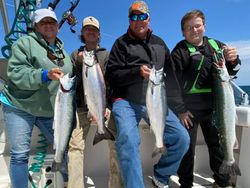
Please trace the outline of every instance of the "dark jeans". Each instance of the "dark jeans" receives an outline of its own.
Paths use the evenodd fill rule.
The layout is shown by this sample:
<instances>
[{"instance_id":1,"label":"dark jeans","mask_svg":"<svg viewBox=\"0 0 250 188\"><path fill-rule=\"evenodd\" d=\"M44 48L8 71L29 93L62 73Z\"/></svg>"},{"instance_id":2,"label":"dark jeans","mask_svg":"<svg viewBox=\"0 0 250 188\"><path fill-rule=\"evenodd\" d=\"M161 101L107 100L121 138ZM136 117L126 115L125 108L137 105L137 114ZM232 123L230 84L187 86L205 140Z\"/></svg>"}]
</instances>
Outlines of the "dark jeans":
<instances>
[{"instance_id":1,"label":"dark jeans","mask_svg":"<svg viewBox=\"0 0 250 188\"><path fill-rule=\"evenodd\" d=\"M179 182L181 184L181 188L191 188L193 183L194 175L193 177L194 162L195 148L197 136L197 130L199 125L201 126L202 132L206 143L208 147L209 156L210 160L210 167L214 174L213 177L215 181L219 186L223 187L229 185L230 175L225 175L219 174L219 168L222 163L224 157L222 151L220 147L218 132L216 127L212 125L212 111L208 110L209 111L190 111L194 116L193 121L192 119L193 124L193 128L188 130L190 137L190 145L189 149L183 158L178 170Z\"/></svg>"}]
</instances>

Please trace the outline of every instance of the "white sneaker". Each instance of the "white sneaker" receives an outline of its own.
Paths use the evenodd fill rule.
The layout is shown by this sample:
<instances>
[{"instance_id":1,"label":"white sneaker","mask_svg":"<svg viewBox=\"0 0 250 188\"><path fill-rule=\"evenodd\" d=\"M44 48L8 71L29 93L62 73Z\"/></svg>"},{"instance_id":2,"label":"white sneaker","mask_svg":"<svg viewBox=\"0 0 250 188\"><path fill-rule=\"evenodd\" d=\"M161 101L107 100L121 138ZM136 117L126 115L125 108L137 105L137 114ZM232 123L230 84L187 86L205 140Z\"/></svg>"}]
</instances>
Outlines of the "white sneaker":
<instances>
[{"instance_id":1,"label":"white sneaker","mask_svg":"<svg viewBox=\"0 0 250 188\"><path fill-rule=\"evenodd\" d=\"M158 188L170 188L168 185L164 184L158 180L157 180L155 176L154 177L153 175L152 180L153 185L157 187Z\"/></svg>"}]
</instances>

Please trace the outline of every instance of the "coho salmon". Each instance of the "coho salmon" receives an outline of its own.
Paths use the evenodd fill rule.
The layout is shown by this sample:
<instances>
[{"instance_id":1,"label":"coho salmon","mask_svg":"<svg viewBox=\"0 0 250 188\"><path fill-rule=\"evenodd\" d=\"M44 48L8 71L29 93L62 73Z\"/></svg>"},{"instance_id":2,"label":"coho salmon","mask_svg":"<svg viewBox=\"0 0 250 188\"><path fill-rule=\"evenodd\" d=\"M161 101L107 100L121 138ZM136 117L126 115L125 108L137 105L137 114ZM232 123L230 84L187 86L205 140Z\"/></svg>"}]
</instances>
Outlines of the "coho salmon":
<instances>
[{"instance_id":1,"label":"coho salmon","mask_svg":"<svg viewBox=\"0 0 250 188\"><path fill-rule=\"evenodd\" d=\"M54 133L54 148L55 150L54 161L52 165L52 171L58 171L61 167L61 165L63 161L65 150L67 146L72 132L73 126L76 120L75 119L75 113L76 115L75 108L75 77L71 78L69 78L69 74L67 74L60 78L60 84L57 93L55 101L54 114L54 121L53 125Z\"/></svg>"},{"instance_id":2,"label":"coho salmon","mask_svg":"<svg viewBox=\"0 0 250 188\"><path fill-rule=\"evenodd\" d=\"M213 124L218 128L220 142L224 156L223 164L220 167L219 171L221 174L238 175L242 175L238 166L235 162L233 149L236 142L236 131L235 133L236 115L235 102L234 98L233 89L231 83L231 79L228 72L225 64L225 60L223 56L223 51L219 57L215 53L215 59L213 75L214 73L214 85L213 89L214 95L214 103Z\"/></svg>"},{"instance_id":3,"label":"coho salmon","mask_svg":"<svg viewBox=\"0 0 250 188\"><path fill-rule=\"evenodd\" d=\"M105 120L104 116L106 107L106 88L103 74L99 64L96 60L94 54L85 54L83 62L82 73L83 85L86 103L90 114L95 120L97 124L97 130L93 141L93 145L94 145L104 139L109 139L114 140L114 138L113 134L109 131L105 125Z\"/></svg>"},{"instance_id":4,"label":"coho salmon","mask_svg":"<svg viewBox=\"0 0 250 188\"><path fill-rule=\"evenodd\" d=\"M162 153L166 151L166 149L163 142L163 137L166 120L167 112L167 105L166 90L164 81L164 77L163 68L159 70L156 70L154 66L151 70L147 89L146 100L147 113L148 113L150 124L151 129L154 133L156 142L155 145L156 146L152 154L152 157L155 157L157 154Z\"/></svg>"}]
</instances>

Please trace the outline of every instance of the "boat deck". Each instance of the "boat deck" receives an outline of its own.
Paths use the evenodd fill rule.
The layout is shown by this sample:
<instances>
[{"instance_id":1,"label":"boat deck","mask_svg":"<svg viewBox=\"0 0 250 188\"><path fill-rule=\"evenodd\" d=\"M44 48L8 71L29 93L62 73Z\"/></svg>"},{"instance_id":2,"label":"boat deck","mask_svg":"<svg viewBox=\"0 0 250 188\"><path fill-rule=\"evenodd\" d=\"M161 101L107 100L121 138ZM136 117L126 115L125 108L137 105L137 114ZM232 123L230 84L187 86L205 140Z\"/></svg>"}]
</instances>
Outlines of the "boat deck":
<instances>
[{"instance_id":1,"label":"boat deck","mask_svg":"<svg viewBox=\"0 0 250 188\"><path fill-rule=\"evenodd\" d=\"M88 135L86 143L85 158L85 188L108 188L108 180L109 158L109 152L108 145L107 141L103 141L93 146L92 143L96 128L95 126L92 126ZM152 181L152 167L159 157L154 158L150 157L154 147L154 135L149 130L146 126L142 126L141 129L142 142L141 143L141 154L142 164L144 176L145 188L153 188ZM0 156L1 173L0 180L0 188L10 188L10 181L8 173L9 157L7 154L9 149L5 148L5 153ZM210 188L214 180L208 175L195 173L195 182L194 187L205 187ZM53 151L50 145L48 148L48 153L51 153L46 156L47 162L44 168L46 168L46 165L50 165L53 159ZM171 176L171 184L172 188L176 188L179 187L178 180L178 176ZM30 163L34 162L33 158L36 156L32 153L30 157ZM33 135L35 137L39 132L35 127ZM35 148L36 146L36 142L34 139L32 142L32 147ZM58 188L61 186L47 186L50 188ZM203 165L208 161L204 161Z\"/></svg>"}]
</instances>

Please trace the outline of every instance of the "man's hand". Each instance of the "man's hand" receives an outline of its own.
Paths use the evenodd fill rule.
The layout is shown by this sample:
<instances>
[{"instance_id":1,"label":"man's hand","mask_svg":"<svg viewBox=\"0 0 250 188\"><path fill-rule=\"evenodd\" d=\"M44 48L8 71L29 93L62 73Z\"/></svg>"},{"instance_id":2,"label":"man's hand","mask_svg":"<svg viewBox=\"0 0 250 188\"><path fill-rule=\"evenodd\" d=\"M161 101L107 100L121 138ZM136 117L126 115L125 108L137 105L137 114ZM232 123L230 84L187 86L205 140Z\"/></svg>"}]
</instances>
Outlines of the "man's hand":
<instances>
[{"instance_id":1,"label":"man's hand","mask_svg":"<svg viewBox=\"0 0 250 188\"><path fill-rule=\"evenodd\" d=\"M87 117L87 118L90 123L93 124L97 124L97 122L95 118L94 119L94 115L93 117L89 111ZM107 108L106 107L104 117L107 119L111 118L110 117L111 111Z\"/></svg>"},{"instance_id":2,"label":"man's hand","mask_svg":"<svg viewBox=\"0 0 250 188\"><path fill-rule=\"evenodd\" d=\"M194 117L192 113L188 111L187 112L180 114L178 114L179 117L183 125L188 129L191 129L189 128L193 127L193 123L191 119L192 118Z\"/></svg>"},{"instance_id":3,"label":"man's hand","mask_svg":"<svg viewBox=\"0 0 250 188\"><path fill-rule=\"evenodd\" d=\"M140 75L146 79L149 79L151 69L146 65L141 65L140 68Z\"/></svg>"},{"instance_id":4,"label":"man's hand","mask_svg":"<svg viewBox=\"0 0 250 188\"><path fill-rule=\"evenodd\" d=\"M225 60L227 61L234 62L237 58L237 51L235 47L224 46L222 47L224 54Z\"/></svg>"},{"instance_id":5,"label":"man's hand","mask_svg":"<svg viewBox=\"0 0 250 188\"><path fill-rule=\"evenodd\" d=\"M59 80L62 76L63 78L64 74L60 68L58 67L56 68L54 68L48 71L48 78L51 80Z\"/></svg>"},{"instance_id":6,"label":"man's hand","mask_svg":"<svg viewBox=\"0 0 250 188\"><path fill-rule=\"evenodd\" d=\"M77 57L77 61L78 63L82 63L83 61L83 51L79 51L81 52L78 52Z\"/></svg>"},{"instance_id":7,"label":"man's hand","mask_svg":"<svg viewBox=\"0 0 250 188\"><path fill-rule=\"evenodd\" d=\"M107 108L106 108L104 116L106 119L109 119L111 114L111 111Z\"/></svg>"}]
</instances>

